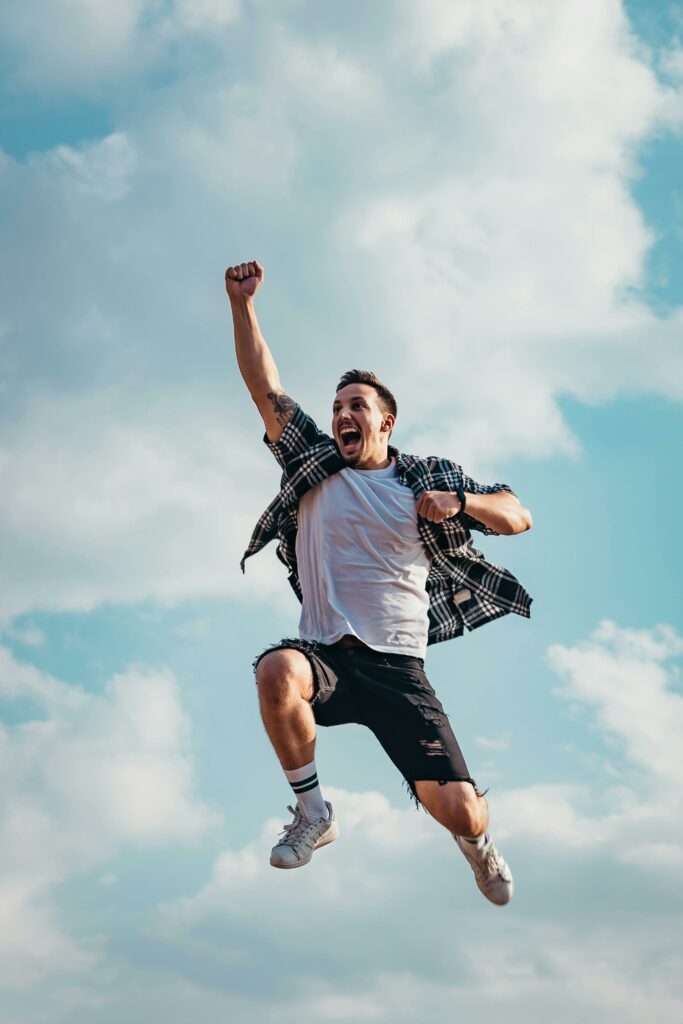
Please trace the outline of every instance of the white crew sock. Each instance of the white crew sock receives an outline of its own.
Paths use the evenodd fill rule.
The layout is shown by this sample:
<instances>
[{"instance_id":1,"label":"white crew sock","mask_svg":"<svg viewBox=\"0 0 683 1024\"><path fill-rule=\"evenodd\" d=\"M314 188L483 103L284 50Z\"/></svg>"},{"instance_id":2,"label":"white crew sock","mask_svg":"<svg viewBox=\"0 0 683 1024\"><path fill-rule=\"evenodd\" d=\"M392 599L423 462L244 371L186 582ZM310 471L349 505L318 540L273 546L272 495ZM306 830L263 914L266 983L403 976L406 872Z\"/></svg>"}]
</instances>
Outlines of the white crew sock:
<instances>
[{"instance_id":1,"label":"white crew sock","mask_svg":"<svg viewBox=\"0 0 683 1024\"><path fill-rule=\"evenodd\" d=\"M321 818L328 819L329 815L328 808L323 798L318 780L315 761L293 770L283 770L296 796L298 804L303 807L309 819L314 820Z\"/></svg>"}]
</instances>

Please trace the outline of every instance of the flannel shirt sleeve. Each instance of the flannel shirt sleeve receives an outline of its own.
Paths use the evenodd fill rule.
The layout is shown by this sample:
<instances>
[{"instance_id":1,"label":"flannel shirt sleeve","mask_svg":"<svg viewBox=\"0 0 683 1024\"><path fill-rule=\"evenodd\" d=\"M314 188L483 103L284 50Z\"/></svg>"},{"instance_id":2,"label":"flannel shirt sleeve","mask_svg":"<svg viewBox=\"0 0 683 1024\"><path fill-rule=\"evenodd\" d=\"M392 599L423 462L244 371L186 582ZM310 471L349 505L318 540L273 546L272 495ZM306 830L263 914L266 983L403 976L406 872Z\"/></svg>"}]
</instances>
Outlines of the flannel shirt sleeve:
<instances>
[{"instance_id":1,"label":"flannel shirt sleeve","mask_svg":"<svg viewBox=\"0 0 683 1024\"><path fill-rule=\"evenodd\" d=\"M462 472L462 483L463 491L467 493L480 494L490 494L502 492L514 493L511 487L506 484L496 483L489 485L480 484L472 478ZM466 512L460 517L464 525L470 530L476 530L486 535L498 536L498 532L487 526L471 516Z\"/></svg>"},{"instance_id":2,"label":"flannel shirt sleeve","mask_svg":"<svg viewBox=\"0 0 683 1024\"><path fill-rule=\"evenodd\" d=\"M329 435L320 430L314 420L297 404L291 417L279 439L272 443L264 433L263 441L272 453L284 472L291 462L312 446L327 439Z\"/></svg>"}]
</instances>

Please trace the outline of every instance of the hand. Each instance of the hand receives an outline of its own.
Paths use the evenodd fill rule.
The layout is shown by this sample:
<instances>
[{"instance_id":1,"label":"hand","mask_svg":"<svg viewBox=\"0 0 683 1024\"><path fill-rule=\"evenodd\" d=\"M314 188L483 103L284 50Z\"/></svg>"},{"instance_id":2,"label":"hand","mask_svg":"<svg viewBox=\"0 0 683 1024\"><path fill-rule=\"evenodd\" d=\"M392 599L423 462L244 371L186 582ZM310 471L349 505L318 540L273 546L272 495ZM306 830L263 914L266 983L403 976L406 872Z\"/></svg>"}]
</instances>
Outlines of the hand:
<instances>
[{"instance_id":1,"label":"hand","mask_svg":"<svg viewBox=\"0 0 683 1024\"><path fill-rule=\"evenodd\" d=\"M228 267L225 273L226 292L231 300L248 298L252 297L263 282L264 274L263 267L255 260L250 262Z\"/></svg>"},{"instance_id":2,"label":"hand","mask_svg":"<svg viewBox=\"0 0 683 1024\"><path fill-rule=\"evenodd\" d=\"M418 515L432 522L439 523L446 519L456 515L461 510L461 502L456 493L441 491L425 491L417 501L416 510Z\"/></svg>"}]
</instances>

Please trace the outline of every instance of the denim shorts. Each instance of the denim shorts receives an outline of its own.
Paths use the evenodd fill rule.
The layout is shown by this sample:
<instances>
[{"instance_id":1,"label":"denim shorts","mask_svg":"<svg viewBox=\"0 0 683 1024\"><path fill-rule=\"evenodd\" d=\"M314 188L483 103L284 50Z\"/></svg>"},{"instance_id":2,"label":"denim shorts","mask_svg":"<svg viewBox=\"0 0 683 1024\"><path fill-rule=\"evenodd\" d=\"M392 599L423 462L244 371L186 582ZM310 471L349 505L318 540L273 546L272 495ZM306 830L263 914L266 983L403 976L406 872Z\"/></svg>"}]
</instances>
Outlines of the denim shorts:
<instances>
[{"instance_id":1,"label":"denim shorts","mask_svg":"<svg viewBox=\"0 0 683 1024\"><path fill-rule=\"evenodd\" d=\"M467 781L476 787L442 705L425 675L423 660L416 657L378 652L366 646L327 645L298 639L284 639L259 655L254 664L254 670L262 658L273 650L290 649L300 650L307 658L312 668L314 691L311 703L317 725L326 726L356 723L366 726L373 732L389 757L404 777L416 801L415 781L432 780L444 784L451 781Z\"/></svg>"}]
</instances>

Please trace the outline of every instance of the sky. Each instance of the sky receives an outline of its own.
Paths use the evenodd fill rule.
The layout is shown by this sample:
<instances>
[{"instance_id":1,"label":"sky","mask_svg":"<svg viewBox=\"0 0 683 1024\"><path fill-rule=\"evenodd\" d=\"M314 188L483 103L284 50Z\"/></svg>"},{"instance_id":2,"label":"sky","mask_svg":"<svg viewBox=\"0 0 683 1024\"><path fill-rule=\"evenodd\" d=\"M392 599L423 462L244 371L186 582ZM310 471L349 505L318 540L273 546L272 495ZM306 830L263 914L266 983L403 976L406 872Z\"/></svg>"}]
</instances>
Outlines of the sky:
<instances>
[{"instance_id":1,"label":"sky","mask_svg":"<svg viewBox=\"0 0 683 1024\"><path fill-rule=\"evenodd\" d=\"M683 1018L679 872L683 863L680 533L683 349L683 5L665 0L438 0L321 4L298 0L23 0L0 8L0 1008L6 1024L166 1023L413 1022L459 1014L528 1022L674 1023ZM338 376L355 365L374 370L396 393L400 412L392 441L405 452L450 457L481 481L507 481L534 514L534 530L514 538L481 538L485 555L513 570L535 598L530 621L511 616L429 651L426 666L477 780L489 789L491 832L516 876L516 898L504 910L487 904L448 833L411 806L396 772L371 736L355 725L323 732L316 751L320 780L339 817L341 837L300 872L273 872L267 860L292 798L259 722L250 663L267 645L295 632L299 609L271 546L238 569L255 520L277 491L279 471L261 440L262 424L236 369L223 277L226 265L255 258L266 268L256 306L285 388L326 429Z\"/></svg>"}]
</instances>

